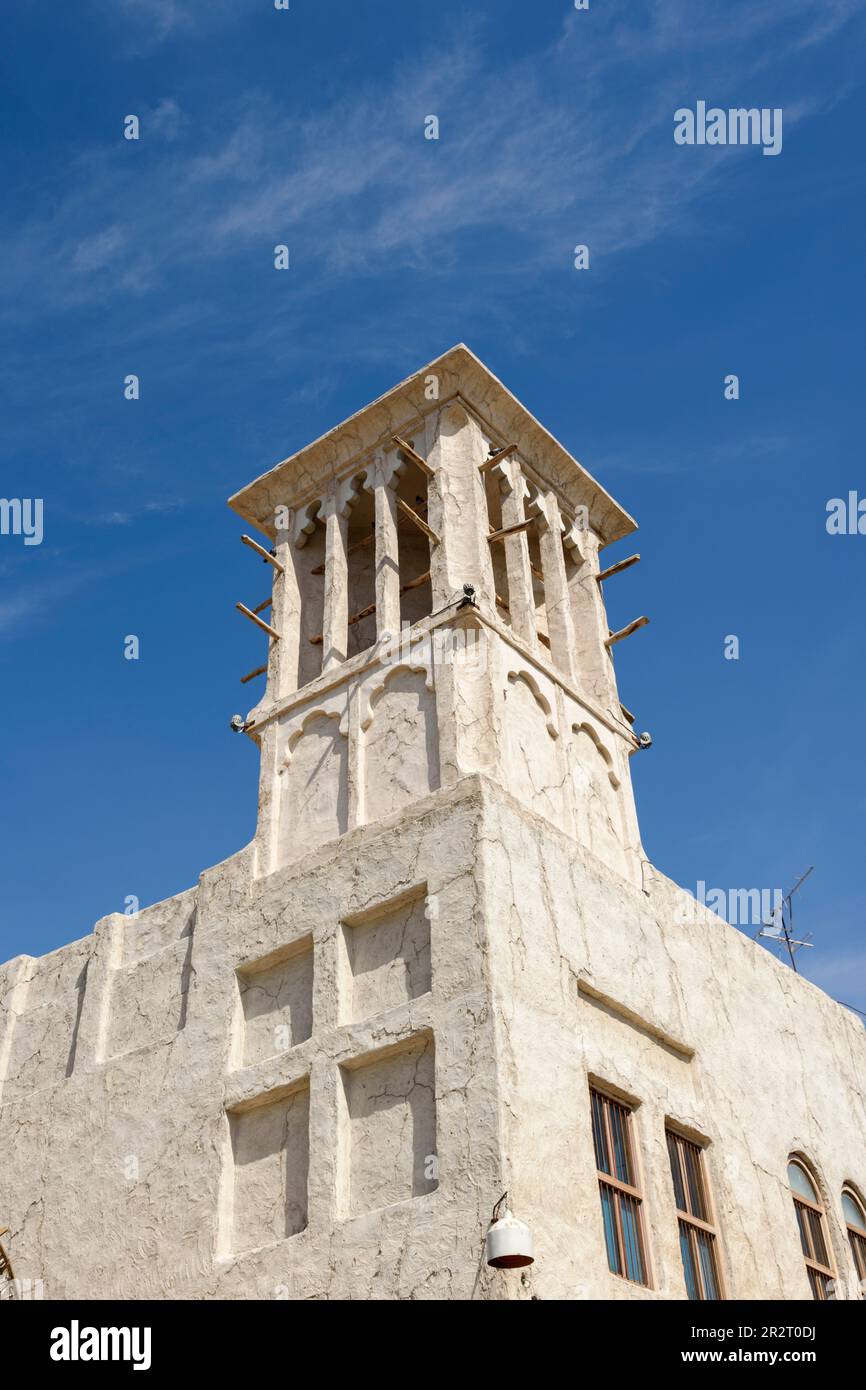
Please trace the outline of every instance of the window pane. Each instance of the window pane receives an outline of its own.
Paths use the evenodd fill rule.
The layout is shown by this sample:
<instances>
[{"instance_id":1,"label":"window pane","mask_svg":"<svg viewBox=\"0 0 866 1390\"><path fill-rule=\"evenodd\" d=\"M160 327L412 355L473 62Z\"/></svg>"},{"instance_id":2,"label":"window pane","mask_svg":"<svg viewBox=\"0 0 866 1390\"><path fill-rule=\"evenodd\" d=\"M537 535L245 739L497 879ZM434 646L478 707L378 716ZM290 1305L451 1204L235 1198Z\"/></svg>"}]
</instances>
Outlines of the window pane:
<instances>
[{"instance_id":1,"label":"window pane","mask_svg":"<svg viewBox=\"0 0 866 1390\"><path fill-rule=\"evenodd\" d=\"M622 1106L609 1101L609 1112L615 1163L615 1176L621 1181L634 1185L630 1168L626 1127L628 1120L628 1113Z\"/></svg>"},{"instance_id":2,"label":"window pane","mask_svg":"<svg viewBox=\"0 0 866 1390\"><path fill-rule=\"evenodd\" d=\"M714 1238L704 1231L696 1231L695 1235L698 1246L701 1270L706 1299L713 1301L719 1299L718 1285L715 1262Z\"/></svg>"},{"instance_id":3,"label":"window pane","mask_svg":"<svg viewBox=\"0 0 866 1390\"><path fill-rule=\"evenodd\" d=\"M683 1147L690 1202L690 1213L702 1220L707 1220L700 1169L701 1156L698 1147L685 1141Z\"/></svg>"},{"instance_id":4,"label":"window pane","mask_svg":"<svg viewBox=\"0 0 866 1390\"><path fill-rule=\"evenodd\" d=\"M822 1218L818 1213L807 1209L805 1214L808 1219L814 1254L814 1258L818 1263L828 1266L829 1260L824 1235Z\"/></svg>"},{"instance_id":5,"label":"window pane","mask_svg":"<svg viewBox=\"0 0 866 1390\"><path fill-rule=\"evenodd\" d=\"M669 1131L666 1136L676 1203L678 1210L683 1211L687 1210L677 1139Z\"/></svg>"},{"instance_id":6,"label":"window pane","mask_svg":"<svg viewBox=\"0 0 866 1390\"><path fill-rule=\"evenodd\" d=\"M866 1236L866 1217L851 1194L844 1192L842 1196L842 1205L846 1223L850 1226L862 1231Z\"/></svg>"},{"instance_id":7,"label":"window pane","mask_svg":"<svg viewBox=\"0 0 866 1390\"><path fill-rule=\"evenodd\" d=\"M686 1223L679 1222L680 1247L688 1298L693 1301L699 1301L700 1294L690 1238L689 1229Z\"/></svg>"},{"instance_id":8,"label":"window pane","mask_svg":"<svg viewBox=\"0 0 866 1390\"><path fill-rule=\"evenodd\" d=\"M613 1190L601 1182L600 1187L600 1195L609 1268L615 1274L621 1273L614 1209L615 1198Z\"/></svg>"},{"instance_id":9,"label":"window pane","mask_svg":"<svg viewBox=\"0 0 866 1390\"><path fill-rule=\"evenodd\" d=\"M593 1136L596 1160L596 1164L599 1171L610 1173L611 1171L607 1149L607 1141L604 1122L604 1109L605 1101L598 1092L591 1091Z\"/></svg>"},{"instance_id":10,"label":"window pane","mask_svg":"<svg viewBox=\"0 0 866 1390\"><path fill-rule=\"evenodd\" d=\"M827 1288L829 1281L826 1277L815 1271L807 1267L807 1271L814 1299L817 1301L828 1301L827 1296Z\"/></svg>"},{"instance_id":11,"label":"window pane","mask_svg":"<svg viewBox=\"0 0 866 1390\"><path fill-rule=\"evenodd\" d=\"M627 1277L635 1282L645 1283L645 1275L643 1257L640 1239L638 1205L634 1198L624 1194L619 1194L620 1209L626 1257Z\"/></svg>"},{"instance_id":12,"label":"window pane","mask_svg":"<svg viewBox=\"0 0 866 1390\"><path fill-rule=\"evenodd\" d=\"M813 1184L805 1171L798 1163L790 1162L788 1166L788 1175L792 1190L807 1200L817 1205L819 1200Z\"/></svg>"},{"instance_id":13,"label":"window pane","mask_svg":"<svg viewBox=\"0 0 866 1390\"><path fill-rule=\"evenodd\" d=\"M805 1219L805 1210L796 1201L794 1204L797 1219L801 1242L802 1252L808 1258L812 1256L811 1248L809 1244Z\"/></svg>"},{"instance_id":14,"label":"window pane","mask_svg":"<svg viewBox=\"0 0 866 1390\"><path fill-rule=\"evenodd\" d=\"M852 1231L849 1231L849 1239L854 1257L855 1265L860 1279L866 1279L866 1237L861 1236Z\"/></svg>"}]
</instances>

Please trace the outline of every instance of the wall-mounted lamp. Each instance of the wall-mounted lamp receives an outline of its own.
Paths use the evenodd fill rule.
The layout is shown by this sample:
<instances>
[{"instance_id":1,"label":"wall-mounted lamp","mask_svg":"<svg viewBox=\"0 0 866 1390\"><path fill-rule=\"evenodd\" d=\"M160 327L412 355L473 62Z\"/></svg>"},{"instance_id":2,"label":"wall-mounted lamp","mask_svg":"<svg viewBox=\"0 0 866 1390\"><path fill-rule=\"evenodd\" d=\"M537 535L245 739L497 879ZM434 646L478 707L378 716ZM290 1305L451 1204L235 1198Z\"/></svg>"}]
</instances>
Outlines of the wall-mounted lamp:
<instances>
[{"instance_id":1,"label":"wall-mounted lamp","mask_svg":"<svg viewBox=\"0 0 866 1390\"><path fill-rule=\"evenodd\" d=\"M507 1191L493 1209L490 1226L486 1236L486 1261L489 1266L502 1269L524 1268L534 1262L533 1241L530 1228L515 1218L508 1206L500 1219L497 1214L508 1195Z\"/></svg>"}]
</instances>

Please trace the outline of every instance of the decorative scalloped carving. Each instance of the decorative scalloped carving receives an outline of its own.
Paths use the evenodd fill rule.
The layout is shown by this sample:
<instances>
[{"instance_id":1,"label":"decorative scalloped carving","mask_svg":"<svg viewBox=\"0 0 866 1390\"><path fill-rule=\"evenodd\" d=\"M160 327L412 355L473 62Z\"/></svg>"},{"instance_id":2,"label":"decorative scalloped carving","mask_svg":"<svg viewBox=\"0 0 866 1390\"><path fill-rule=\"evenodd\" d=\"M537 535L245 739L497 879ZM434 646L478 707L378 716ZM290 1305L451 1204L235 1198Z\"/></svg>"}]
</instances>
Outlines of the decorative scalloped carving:
<instances>
[{"instance_id":1,"label":"decorative scalloped carving","mask_svg":"<svg viewBox=\"0 0 866 1390\"><path fill-rule=\"evenodd\" d=\"M613 759L608 749L602 742L594 727L587 722L572 724L572 733L585 732L591 739L606 765L608 778L612 787L618 791L620 785L620 781L613 769Z\"/></svg>"},{"instance_id":2,"label":"decorative scalloped carving","mask_svg":"<svg viewBox=\"0 0 866 1390\"><path fill-rule=\"evenodd\" d=\"M547 730L551 737L555 739L559 737L559 731L556 725L552 703L547 697L536 679L529 671L522 669L512 669L507 674L507 681L512 682L521 681L527 685L545 716Z\"/></svg>"},{"instance_id":3,"label":"decorative scalloped carving","mask_svg":"<svg viewBox=\"0 0 866 1390\"><path fill-rule=\"evenodd\" d=\"M323 717L339 721L338 732L345 738L348 734L348 710L338 710L321 705L306 712L291 728L286 740L285 750L279 772L282 773L290 764L295 747L311 722L316 719Z\"/></svg>"},{"instance_id":4,"label":"decorative scalloped carving","mask_svg":"<svg viewBox=\"0 0 866 1390\"><path fill-rule=\"evenodd\" d=\"M363 483L363 488L372 493L379 486L390 487L394 488L408 467L408 459L399 457L397 453L389 456L379 451L362 473Z\"/></svg>"},{"instance_id":5,"label":"decorative scalloped carving","mask_svg":"<svg viewBox=\"0 0 866 1390\"><path fill-rule=\"evenodd\" d=\"M435 682L432 659L414 659L410 656L407 660L386 668L380 667L369 677L360 690L360 727L362 732L370 728L374 715L374 706L378 701L391 678L404 671L426 673L425 686L431 693L435 691Z\"/></svg>"},{"instance_id":6,"label":"decorative scalloped carving","mask_svg":"<svg viewBox=\"0 0 866 1390\"><path fill-rule=\"evenodd\" d=\"M360 490L367 470L363 469L334 485L332 489L322 501L320 515L324 518L333 515L343 518L348 516Z\"/></svg>"},{"instance_id":7,"label":"decorative scalloped carving","mask_svg":"<svg viewBox=\"0 0 866 1390\"><path fill-rule=\"evenodd\" d=\"M315 518L321 506L321 498L306 504L293 513L291 524L291 535L292 543L299 549L305 546L310 536L315 530L316 522Z\"/></svg>"}]
</instances>

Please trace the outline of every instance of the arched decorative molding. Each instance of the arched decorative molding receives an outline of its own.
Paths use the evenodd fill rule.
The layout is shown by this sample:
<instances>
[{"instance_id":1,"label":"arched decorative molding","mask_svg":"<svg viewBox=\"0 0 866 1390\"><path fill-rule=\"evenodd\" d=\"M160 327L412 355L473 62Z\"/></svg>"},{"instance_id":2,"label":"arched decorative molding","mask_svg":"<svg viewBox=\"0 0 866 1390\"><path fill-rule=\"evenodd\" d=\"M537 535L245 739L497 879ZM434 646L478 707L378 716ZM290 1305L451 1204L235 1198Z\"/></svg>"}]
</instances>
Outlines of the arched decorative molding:
<instances>
[{"instance_id":1,"label":"arched decorative molding","mask_svg":"<svg viewBox=\"0 0 866 1390\"><path fill-rule=\"evenodd\" d=\"M504 497L514 494L518 499L526 503L530 496L530 488L523 474L519 458L513 455L503 460L492 469L492 474L497 478L500 494Z\"/></svg>"},{"instance_id":2,"label":"arched decorative molding","mask_svg":"<svg viewBox=\"0 0 866 1390\"><path fill-rule=\"evenodd\" d=\"M328 494L321 500L320 509L320 517L326 520L329 516L334 516L344 519L348 517L360 491L367 471L366 467L334 484Z\"/></svg>"},{"instance_id":3,"label":"arched decorative molding","mask_svg":"<svg viewBox=\"0 0 866 1390\"><path fill-rule=\"evenodd\" d=\"M408 467L408 459L397 452L390 456L380 449L357 475L364 489L372 494L378 486L395 488Z\"/></svg>"},{"instance_id":4,"label":"arched decorative molding","mask_svg":"<svg viewBox=\"0 0 866 1390\"><path fill-rule=\"evenodd\" d=\"M507 672L507 681L513 685L517 681L523 682L530 690L536 702L544 714L548 733L554 739L559 738L559 731L556 725L552 703L545 694L536 678L529 671L522 669L512 669Z\"/></svg>"},{"instance_id":5,"label":"arched decorative molding","mask_svg":"<svg viewBox=\"0 0 866 1390\"><path fill-rule=\"evenodd\" d=\"M530 496L526 510L527 516L536 516L540 531L551 530L562 535L566 530L557 498L553 492L543 493L535 484L530 483Z\"/></svg>"},{"instance_id":6,"label":"arched decorative molding","mask_svg":"<svg viewBox=\"0 0 866 1390\"><path fill-rule=\"evenodd\" d=\"M312 502L305 504L293 512L291 524L291 536L293 545L299 549L304 547L316 528L316 518L322 506L321 499L317 499Z\"/></svg>"},{"instance_id":7,"label":"arched decorative molding","mask_svg":"<svg viewBox=\"0 0 866 1390\"><path fill-rule=\"evenodd\" d=\"M311 723L317 719L324 718L338 721L338 732L344 737L348 736L349 717L347 708L340 710L322 704L306 712L293 723L286 737L285 749L278 769L281 774L290 765L295 748Z\"/></svg>"},{"instance_id":8,"label":"arched decorative molding","mask_svg":"<svg viewBox=\"0 0 866 1390\"><path fill-rule=\"evenodd\" d=\"M605 763L608 777L611 786L617 791L620 786L620 780L615 772L612 755L603 743L594 727L588 722L572 725L572 732L576 734L582 732L588 735Z\"/></svg>"},{"instance_id":9,"label":"arched decorative molding","mask_svg":"<svg viewBox=\"0 0 866 1390\"><path fill-rule=\"evenodd\" d=\"M375 707L391 679L401 672L419 672L425 674L425 688L432 693L436 690L432 659L419 657L415 659L411 657L392 666L377 668L362 686L359 693L360 703L360 729L364 733L373 722Z\"/></svg>"},{"instance_id":10,"label":"arched decorative molding","mask_svg":"<svg viewBox=\"0 0 866 1390\"><path fill-rule=\"evenodd\" d=\"M571 561L577 566L582 565L587 557L588 549L586 543L586 534L588 530L588 515L586 507L578 507L574 519L566 518L563 534L563 545L568 554Z\"/></svg>"}]
</instances>

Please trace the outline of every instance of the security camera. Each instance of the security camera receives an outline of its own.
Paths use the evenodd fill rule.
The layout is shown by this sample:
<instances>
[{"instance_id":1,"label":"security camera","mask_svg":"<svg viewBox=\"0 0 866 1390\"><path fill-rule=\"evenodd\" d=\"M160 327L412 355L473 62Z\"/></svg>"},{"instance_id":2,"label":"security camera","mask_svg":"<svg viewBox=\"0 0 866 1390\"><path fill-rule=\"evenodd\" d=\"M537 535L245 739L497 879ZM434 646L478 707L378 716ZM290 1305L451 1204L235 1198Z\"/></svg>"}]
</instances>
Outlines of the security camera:
<instances>
[{"instance_id":1,"label":"security camera","mask_svg":"<svg viewBox=\"0 0 866 1390\"><path fill-rule=\"evenodd\" d=\"M245 719L240 714L236 714L231 718L230 727L233 732L239 732L244 731L246 723Z\"/></svg>"},{"instance_id":2,"label":"security camera","mask_svg":"<svg viewBox=\"0 0 866 1390\"><path fill-rule=\"evenodd\" d=\"M652 747L653 741L651 734L648 732L642 732L638 738L638 747L642 749L648 749Z\"/></svg>"}]
</instances>

